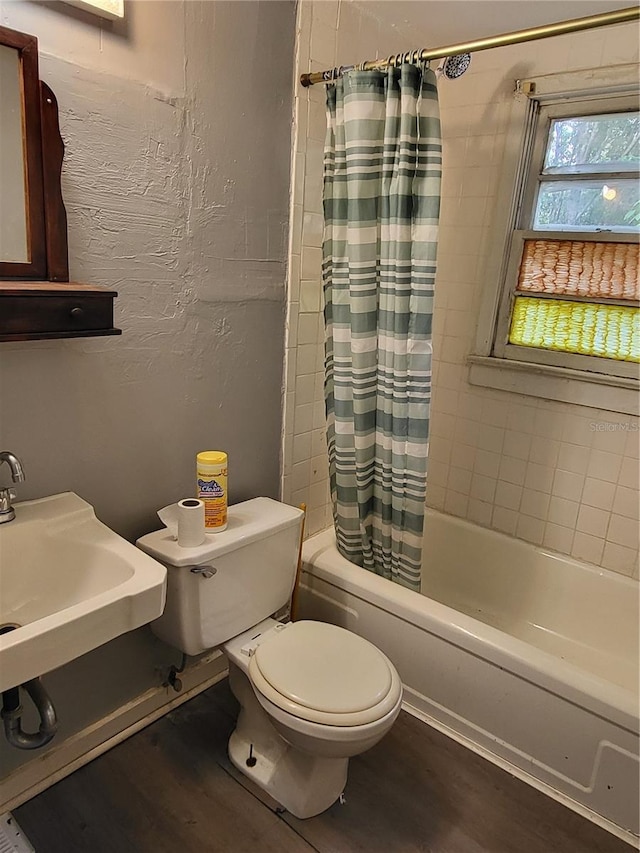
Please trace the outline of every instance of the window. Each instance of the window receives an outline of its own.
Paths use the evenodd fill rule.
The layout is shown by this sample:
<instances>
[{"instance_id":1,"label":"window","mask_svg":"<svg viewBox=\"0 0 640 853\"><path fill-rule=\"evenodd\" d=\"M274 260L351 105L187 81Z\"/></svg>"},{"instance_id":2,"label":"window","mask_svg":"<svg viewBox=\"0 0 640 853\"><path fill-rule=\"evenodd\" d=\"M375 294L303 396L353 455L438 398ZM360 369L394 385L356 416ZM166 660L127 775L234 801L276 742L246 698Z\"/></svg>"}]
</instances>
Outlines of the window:
<instances>
[{"instance_id":1,"label":"window","mask_svg":"<svg viewBox=\"0 0 640 853\"><path fill-rule=\"evenodd\" d=\"M640 223L640 116L637 109L611 109L611 101L592 101L557 104L539 108L519 218L512 236L504 295L500 309L494 353L502 357L623 376L637 376L640 359L640 322L637 237Z\"/></svg>"},{"instance_id":2,"label":"window","mask_svg":"<svg viewBox=\"0 0 640 853\"><path fill-rule=\"evenodd\" d=\"M638 110L637 83L611 87L608 91L536 92L536 84L527 85L533 92L515 115L522 127L518 152L511 139L511 158L518 166L511 169L509 188L502 190L502 210L505 217L505 248L501 267L494 263L496 290L483 309L478 338L478 356L471 356L470 382L603 407L611 404L611 394L604 401L601 388L605 384L627 389L626 403L611 408L629 411L629 390L637 389L640 358L640 286L638 266L638 238L640 231L640 114ZM567 395L567 379L594 383L600 387L587 399L582 391ZM488 367L511 371L511 379L507 381L489 375ZM530 391L523 381L522 371L537 376ZM564 391L550 389L551 379L564 379ZM540 379L545 373L549 379L548 389Z\"/></svg>"}]
</instances>

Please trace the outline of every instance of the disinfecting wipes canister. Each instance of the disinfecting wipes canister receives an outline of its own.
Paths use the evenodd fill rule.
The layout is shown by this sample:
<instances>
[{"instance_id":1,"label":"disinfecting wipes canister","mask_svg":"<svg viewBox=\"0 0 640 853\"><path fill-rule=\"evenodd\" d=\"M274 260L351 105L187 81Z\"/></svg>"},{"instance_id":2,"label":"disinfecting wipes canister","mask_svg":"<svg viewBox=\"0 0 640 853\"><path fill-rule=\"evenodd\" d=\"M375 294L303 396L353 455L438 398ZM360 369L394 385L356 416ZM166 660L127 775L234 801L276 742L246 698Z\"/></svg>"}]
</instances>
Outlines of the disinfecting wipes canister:
<instances>
[{"instance_id":1,"label":"disinfecting wipes canister","mask_svg":"<svg viewBox=\"0 0 640 853\"><path fill-rule=\"evenodd\" d=\"M204 451L197 454L197 498L203 501L205 509L205 529L208 533L225 530L227 524L227 486L228 460L226 452L216 451Z\"/></svg>"}]
</instances>

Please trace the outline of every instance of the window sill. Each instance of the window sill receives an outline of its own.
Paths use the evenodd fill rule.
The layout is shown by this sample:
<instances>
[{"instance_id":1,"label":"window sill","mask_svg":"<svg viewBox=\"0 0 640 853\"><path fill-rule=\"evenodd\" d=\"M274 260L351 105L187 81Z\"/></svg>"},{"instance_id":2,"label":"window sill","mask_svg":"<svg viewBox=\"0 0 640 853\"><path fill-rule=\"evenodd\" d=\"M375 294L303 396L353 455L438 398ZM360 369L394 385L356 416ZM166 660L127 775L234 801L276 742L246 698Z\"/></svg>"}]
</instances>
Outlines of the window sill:
<instances>
[{"instance_id":1,"label":"window sill","mask_svg":"<svg viewBox=\"0 0 640 853\"><path fill-rule=\"evenodd\" d=\"M473 385L492 388L510 392L625 414L638 415L640 399L638 392L638 382L633 379L614 377L559 367L555 367L493 357L470 355L467 360L469 367L468 382Z\"/></svg>"}]
</instances>

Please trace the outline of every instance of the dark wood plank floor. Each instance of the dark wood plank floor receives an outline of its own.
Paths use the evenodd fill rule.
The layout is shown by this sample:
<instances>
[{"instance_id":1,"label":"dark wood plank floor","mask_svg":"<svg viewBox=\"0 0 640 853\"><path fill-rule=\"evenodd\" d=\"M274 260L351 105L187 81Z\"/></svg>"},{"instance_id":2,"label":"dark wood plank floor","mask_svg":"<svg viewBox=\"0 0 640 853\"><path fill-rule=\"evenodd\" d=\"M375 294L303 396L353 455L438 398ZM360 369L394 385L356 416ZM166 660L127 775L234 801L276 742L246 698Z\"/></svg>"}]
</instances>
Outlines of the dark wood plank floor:
<instances>
[{"instance_id":1,"label":"dark wood plank floor","mask_svg":"<svg viewBox=\"0 0 640 853\"><path fill-rule=\"evenodd\" d=\"M188 853L200 851L227 853L419 853L630 853L632 848L404 712L384 740L367 753L351 760L345 805L336 804L320 816L304 821L278 814L253 793L226 757L226 744L238 709L225 681L208 690L14 811L17 819L39 853Z\"/></svg>"}]
</instances>

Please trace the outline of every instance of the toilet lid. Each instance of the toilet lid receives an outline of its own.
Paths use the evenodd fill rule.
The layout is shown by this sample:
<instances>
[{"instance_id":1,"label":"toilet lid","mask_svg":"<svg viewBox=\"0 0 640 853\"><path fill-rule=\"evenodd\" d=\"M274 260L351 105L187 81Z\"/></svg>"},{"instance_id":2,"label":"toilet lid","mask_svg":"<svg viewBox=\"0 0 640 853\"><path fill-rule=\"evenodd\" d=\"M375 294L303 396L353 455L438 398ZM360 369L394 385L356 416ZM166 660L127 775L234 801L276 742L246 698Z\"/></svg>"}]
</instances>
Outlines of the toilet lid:
<instances>
[{"instance_id":1,"label":"toilet lid","mask_svg":"<svg viewBox=\"0 0 640 853\"><path fill-rule=\"evenodd\" d=\"M313 621L302 621L291 624L256 649L250 664L274 691L296 705L325 714L354 714L378 706L388 695L392 685L392 668L386 657L373 645L363 638L337 626Z\"/></svg>"}]
</instances>

